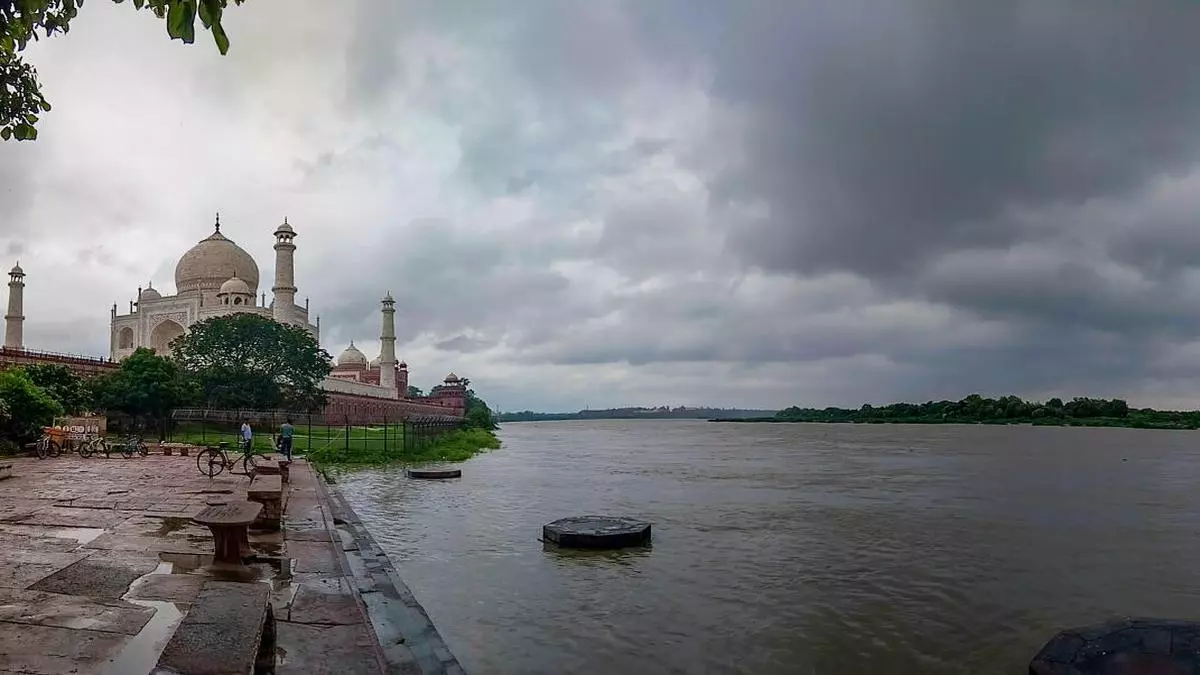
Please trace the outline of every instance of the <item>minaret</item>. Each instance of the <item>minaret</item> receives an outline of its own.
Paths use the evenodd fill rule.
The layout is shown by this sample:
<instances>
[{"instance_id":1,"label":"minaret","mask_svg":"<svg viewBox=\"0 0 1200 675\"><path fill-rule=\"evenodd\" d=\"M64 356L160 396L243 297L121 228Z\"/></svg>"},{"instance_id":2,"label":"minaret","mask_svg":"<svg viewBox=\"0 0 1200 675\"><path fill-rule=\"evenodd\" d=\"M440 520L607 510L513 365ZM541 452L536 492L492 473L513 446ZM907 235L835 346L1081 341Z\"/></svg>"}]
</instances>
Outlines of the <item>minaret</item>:
<instances>
[{"instance_id":1,"label":"minaret","mask_svg":"<svg viewBox=\"0 0 1200 675\"><path fill-rule=\"evenodd\" d=\"M25 274L18 263L10 272L8 311L5 316L5 336L4 347L10 349L23 349L23 292L25 285L24 280Z\"/></svg>"},{"instance_id":2,"label":"minaret","mask_svg":"<svg viewBox=\"0 0 1200 675\"><path fill-rule=\"evenodd\" d=\"M280 323L293 323L293 308L295 304L295 296L297 289L294 283L294 253L296 248L293 241L296 234L285 217L284 221L274 233L277 241L274 247L276 252L275 283L272 289L274 297L273 310L273 319Z\"/></svg>"},{"instance_id":3,"label":"minaret","mask_svg":"<svg viewBox=\"0 0 1200 675\"><path fill-rule=\"evenodd\" d=\"M395 321L395 302L389 291L382 300L382 318L380 368L380 386L392 390L396 390Z\"/></svg>"}]
</instances>

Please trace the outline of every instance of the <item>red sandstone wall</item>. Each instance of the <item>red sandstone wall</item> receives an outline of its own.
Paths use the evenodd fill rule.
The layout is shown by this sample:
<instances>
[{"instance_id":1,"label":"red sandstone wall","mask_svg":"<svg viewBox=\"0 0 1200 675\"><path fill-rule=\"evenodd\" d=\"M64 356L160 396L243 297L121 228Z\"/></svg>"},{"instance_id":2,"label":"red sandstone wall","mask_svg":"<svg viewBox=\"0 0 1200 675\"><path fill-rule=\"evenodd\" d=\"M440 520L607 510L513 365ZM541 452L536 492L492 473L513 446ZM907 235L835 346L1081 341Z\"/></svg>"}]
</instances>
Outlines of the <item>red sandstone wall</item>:
<instances>
[{"instance_id":1,"label":"red sandstone wall","mask_svg":"<svg viewBox=\"0 0 1200 675\"><path fill-rule=\"evenodd\" d=\"M462 417L464 410L460 407L443 406L408 400L383 399L337 392L328 392L323 415L327 424L341 424L345 423L358 424L378 423L385 420L399 422L409 417L432 415Z\"/></svg>"},{"instance_id":2,"label":"red sandstone wall","mask_svg":"<svg viewBox=\"0 0 1200 675\"><path fill-rule=\"evenodd\" d=\"M19 350L0 347L0 368L4 368L41 363L63 365L80 375L86 377L107 373L116 370L119 365L115 362L105 359L27 350Z\"/></svg>"}]
</instances>

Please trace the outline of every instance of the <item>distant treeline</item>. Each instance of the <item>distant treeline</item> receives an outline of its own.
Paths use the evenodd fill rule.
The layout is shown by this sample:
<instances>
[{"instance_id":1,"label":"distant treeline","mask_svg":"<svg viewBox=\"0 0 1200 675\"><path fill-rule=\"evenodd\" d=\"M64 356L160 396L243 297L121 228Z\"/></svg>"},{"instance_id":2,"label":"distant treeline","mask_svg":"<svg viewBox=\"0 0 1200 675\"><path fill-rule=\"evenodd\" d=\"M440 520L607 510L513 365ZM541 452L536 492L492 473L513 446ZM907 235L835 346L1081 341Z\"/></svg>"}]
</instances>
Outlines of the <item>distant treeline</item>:
<instances>
[{"instance_id":1,"label":"distant treeline","mask_svg":"<svg viewBox=\"0 0 1200 675\"><path fill-rule=\"evenodd\" d=\"M773 410L759 410L677 407L662 406L653 408L639 407L616 408L599 410L582 410L571 413L545 413L529 411L502 413L497 416L498 422L580 420L611 419L712 419L727 420L751 418L770 418L777 412Z\"/></svg>"},{"instance_id":2,"label":"distant treeline","mask_svg":"<svg viewBox=\"0 0 1200 675\"><path fill-rule=\"evenodd\" d=\"M1054 397L1044 402L1028 401L1012 395L994 399L973 394L958 401L931 401L924 403L896 403L880 407L865 404L857 409L829 407L823 409L790 407L773 415L734 420L712 418L716 421L840 423L885 423L940 424L948 423L1021 424L1070 426L1100 426L1167 429L1200 429L1200 411L1160 411L1149 408L1131 409L1124 400L1078 397L1066 402Z\"/></svg>"}]
</instances>

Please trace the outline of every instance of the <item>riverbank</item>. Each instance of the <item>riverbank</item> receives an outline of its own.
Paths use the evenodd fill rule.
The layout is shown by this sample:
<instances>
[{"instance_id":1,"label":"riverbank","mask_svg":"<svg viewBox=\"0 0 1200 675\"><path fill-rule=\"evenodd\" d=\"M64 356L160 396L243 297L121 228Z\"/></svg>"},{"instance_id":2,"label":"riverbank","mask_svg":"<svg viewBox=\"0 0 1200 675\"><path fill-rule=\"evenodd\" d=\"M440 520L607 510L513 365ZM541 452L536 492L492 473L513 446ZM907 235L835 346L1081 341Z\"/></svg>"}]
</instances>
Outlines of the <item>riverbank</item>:
<instances>
[{"instance_id":1,"label":"riverbank","mask_svg":"<svg viewBox=\"0 0 1200 675\"><path fill-rule=\"evenodd\" d=\"M262 641L275 653L278 674L407 672L428 675L463 672L437 632L355 514L333 488L325 487L303 459L292 464L289 483L282 486L284 523L280 532L250 530L249 545L255 556L243 572L212 568L213 540L209 531L190 520L212 502L244 503L250 483L246 477L224 474L212 480L198 473L194 457L152 455L144 458L82 459L75 455L46 460L11 458L13 477L0 481L0 672L148 674L170 644L181 643L212 663L255 656L255 631L229 636L223 627L258 597L269 603ZM208 623L219 599L221 621Z\"/></svg>"}]
</instances>

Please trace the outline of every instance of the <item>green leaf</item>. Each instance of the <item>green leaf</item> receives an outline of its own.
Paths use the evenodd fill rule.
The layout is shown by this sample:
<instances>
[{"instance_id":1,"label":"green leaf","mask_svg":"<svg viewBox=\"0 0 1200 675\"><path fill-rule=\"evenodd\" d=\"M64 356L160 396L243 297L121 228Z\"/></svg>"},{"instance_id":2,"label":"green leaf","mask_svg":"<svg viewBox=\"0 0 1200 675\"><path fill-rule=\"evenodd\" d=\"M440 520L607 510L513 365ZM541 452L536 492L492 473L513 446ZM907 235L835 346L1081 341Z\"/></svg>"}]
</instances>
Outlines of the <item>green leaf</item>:
<instances>
[{"instance_id":1,"label":"green leaf","mask_svg":"<svg viewBox=\"0 0 1200 675\"><path fill-rule=\"evenodd\" d=\"M14 135L17 140L34 140L37 136L37 130L32 126L25 123L16 125L14 129Z\"/></svg>"},{"instance_id":2,"label":"green leaf","mask_svg":"<svg viewBox=\"0 0 1200 675\"><path fill-rule=\"evenodd\" d=\"M12 134L12 129L8 127L3 127L5 128L0 128L0 138L6 141L9 140Z\"/></svg>"},{"instance_id":3,"label":"green leaf","mask_svg":"<svg viewBox=\"0 0 1200 675\"><path fill-rule=\"evenodd\" d=\"M199 16L205 28L209 28L220 24L222 11L222 7L219 0L200 0L199 9Z\"/></svg>"},{"instance_id":4,"label":"green leaf","mask_svg":"<svg viewBox=\"0 0 1200 675\"><path fill-rule=\"evenodd\" d=\"M225 55L229 47L229 41L228 37L220 23L215 23L212 27L212 33L215 41L221 54Z\"/></svg>"},{"instance_id":5,"label":"green leaf","mask_svg":"<svg viewBox=\"0 0 1200 675\"><path fill-rule=\"evenodd\" d=\"M145 0L133 0L134 5L137 10L141 10L144 6L144 4Z\"/></svg>"},{"instance_id":6,"label":"green leaf","mask_svg":"<svg viewBox=\"0 0 1200 675\"><path fill-rule=\"evenodd\" d=\"M38 116L32 113L24 114L25 121L30 125L36 124L38 120Z\"/></svg>"}]
</instances>

